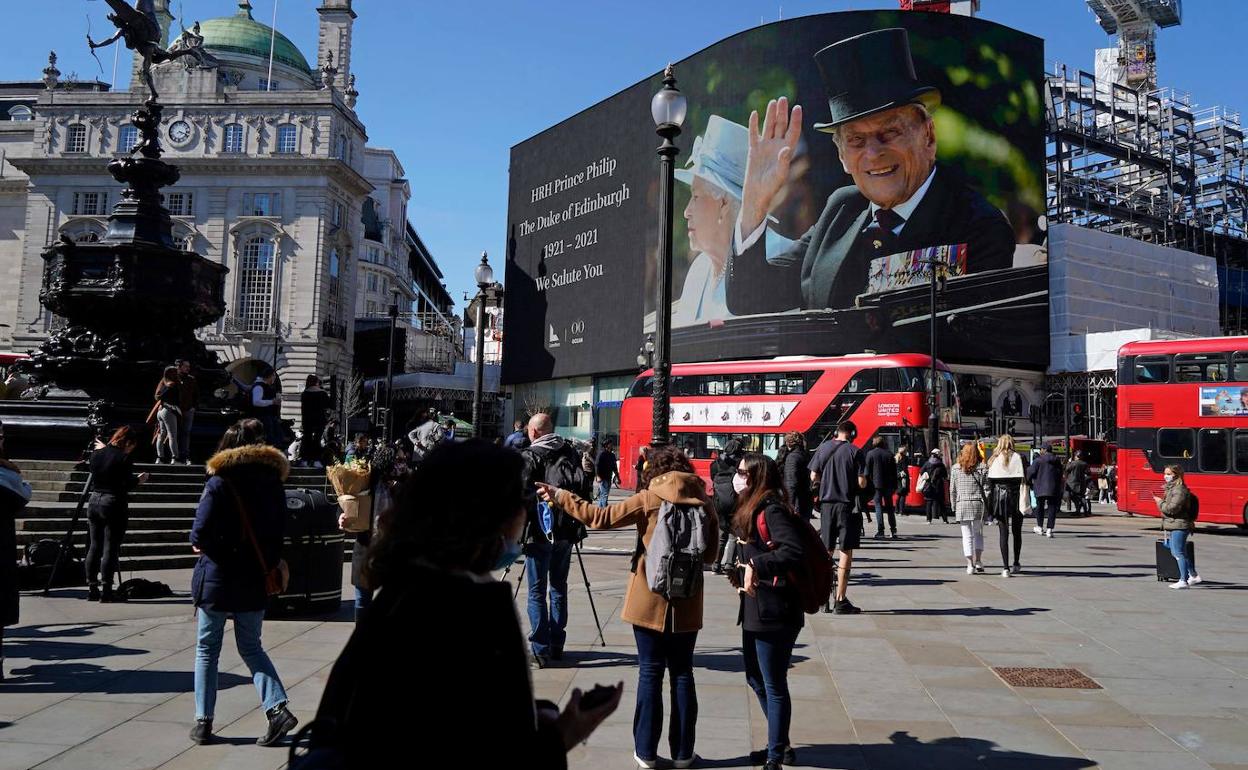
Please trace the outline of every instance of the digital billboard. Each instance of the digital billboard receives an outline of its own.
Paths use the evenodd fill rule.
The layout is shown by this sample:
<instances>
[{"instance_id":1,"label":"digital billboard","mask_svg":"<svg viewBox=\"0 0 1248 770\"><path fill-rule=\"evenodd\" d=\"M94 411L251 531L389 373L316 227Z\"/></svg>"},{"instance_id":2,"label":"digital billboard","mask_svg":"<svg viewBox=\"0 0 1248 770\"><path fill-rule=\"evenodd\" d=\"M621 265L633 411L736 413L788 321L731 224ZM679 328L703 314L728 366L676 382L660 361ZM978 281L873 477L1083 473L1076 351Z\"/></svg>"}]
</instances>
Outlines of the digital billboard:
<instances>
[{"instance_id":1,"label":"digital billboard","mask_svg":"<svg viewBox=\"0 0 1248 770\"><path fill-rule=\"evenodd\" d=\"M944 360L1044 369L1048 363L1048 278L1040 216L1045 208L1042 40L994 23L947 14L873 11L824 14L773 23L740 33L674 64L678 86L688 101L676 171L673 240L673 357L676 362L864 352L926 352L930 330L931 270L936 269L939 354ZM662 83L661 72L515 146L510 166L503 379L513 383L635 369L639 350L654 327L659 239L659 166L649 102Z\"/></svg>"},{"instance_id":2,"label":"digital billboard","mask_svg":"<svg viewBox=\"0 0 1248 770\"><path fill-rule=\"evenodd\" d=\"M1199 399L1201 417L1232 416L1243 416L1248 415L1248 387L1223 385L1214 387L1201 387Z\"/></svg>"}]
</instances>

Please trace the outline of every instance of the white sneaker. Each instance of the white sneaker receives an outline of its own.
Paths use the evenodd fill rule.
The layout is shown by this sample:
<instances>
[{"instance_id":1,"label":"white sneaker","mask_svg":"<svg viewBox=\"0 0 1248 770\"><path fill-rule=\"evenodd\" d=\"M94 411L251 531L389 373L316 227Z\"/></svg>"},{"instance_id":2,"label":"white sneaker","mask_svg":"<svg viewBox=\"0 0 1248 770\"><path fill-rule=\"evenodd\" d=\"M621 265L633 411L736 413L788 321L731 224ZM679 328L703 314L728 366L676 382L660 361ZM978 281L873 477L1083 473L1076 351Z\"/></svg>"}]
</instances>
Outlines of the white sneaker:
<instances>
[{"instance_id":1,"label":"white sneaker","mask_svg":"<svg viewBox=\"0 0 1248 770\"><path fill-rule=\"evenodd\" d=\"M1192 575L1187 581L1189 586L1198 584L1202 582L1202 578L1198 575Z\"/></svg>"},{"instance_id":2,"label":"white sneaker","mask_svg":"<svg viewBox=\"0 0 1248 770\"><path fill-rule=\"evenodd\" d=\"M657 766L657 760L644 760L634 753L634 759L640 768L649 769L651 770Z\"/></svg>"},{"instance_id":3,"label":"white sneaker","mask_svg":"<svg viewBox=\"0 0 1248 770\"><path fill-rule=\"evenodd\" d=\"M1044 533L1046 537L1051 538L1053 537L1053 530L1051 529L1047 529Z\"/></svg>"},{"instance_id":4,"label":"white sneaker","mask_svg":"<svg viewBox=\"0 0 1248 770\"><path fill-rule=\"evenodd\" d=\"M1044 533L1044 530L1039 526L1035 526L1032 531L1036 534L1040 535Z\"/></svg>"},{"instance_id":5,"label":"white sneaker","mask_svg":"<svg viewBox=\"0 0 1248 770\"><path fill-rule=\"evenodd\" d=\"M975 570L974 565L969 563L968 564L966 570L967 574L974 574Z\"/></svg>"},{"instance_id":6,"label":"white sneaker","mask_svg":"<svg viewBox=\"0 0 1248 770\"><path fill-rule=\"evenodd\" d=\"M1003 577L1007 578L1011 576L1011 571L1007 568L1002 570L1001 575Z\"/></svg>"},{"instance_id":7,"label":"white sneaker","mask_svg":"<svg viewBox=\"0 0 1248 770\"><path fill-rule=\"evenodd\" d=\"M1176 582L1169 586L1172 589L1185 589L1189 588L1189 583L1181 580Z\"/></svg>"},{"instance_id":8,"label":"white sneaker","mask_svg":"<svg viewBox=\"0 0 1248 770\"><path fill-rule=\"evenodd\" d=\"M974 565L974 572L981 574L985 572L983 565L978 563Z\"/></svg>"}]
</instances>

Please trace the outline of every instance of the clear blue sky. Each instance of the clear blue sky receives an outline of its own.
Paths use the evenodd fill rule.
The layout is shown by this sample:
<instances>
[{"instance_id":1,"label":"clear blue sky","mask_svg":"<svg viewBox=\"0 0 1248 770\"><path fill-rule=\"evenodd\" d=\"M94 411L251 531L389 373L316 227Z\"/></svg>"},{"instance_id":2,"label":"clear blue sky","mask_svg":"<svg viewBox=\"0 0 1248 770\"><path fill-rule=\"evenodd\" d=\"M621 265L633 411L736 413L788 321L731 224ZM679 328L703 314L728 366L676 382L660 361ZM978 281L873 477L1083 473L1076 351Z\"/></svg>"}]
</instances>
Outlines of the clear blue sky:
<instances>
[{"instance_id":1,"label":"clear blue sky","mask_svg":"<svg viewBox=\"0 0 1248 770\"><path fill-rule=\"evenodd\" d=\"M715 41L765 21L832 11L897 7L896 0L789 0L782 3L751 0L692 0L608 2L589 0L358 0L353 68L361 95L358 108L374 145L395 148L405 168L414 194L408 214L445 272L447 284L457 304L465 291L475 291L471 270L483 248L500 268L504 252L509 147ZM1191 93L1196 104L1248 110L1244 73L1248 71L1248 3L1241 0L1186 0L1184 25L1159 32L1158 53L1161 84ZM100 74L84 43L88 13L98 38L107 30L106 5L98 0L6 0L3 11L10 16L0 79L37 79L50 48L61 56L60 70L87 79ZM1110 44L1082 0L983 0L981 16L1045 38L1047 64L1057 61L1092 70L1094 49ZM316 51L316 0L280 0L278 25L313 61ZM173 0L174 14L182 7L188 20L230 15L238 8L232 0ZM275 0L253 0L256 19L269 22ZM106 81L111 75L112 53L102 51Z\"/></svg>"}]
</instances>

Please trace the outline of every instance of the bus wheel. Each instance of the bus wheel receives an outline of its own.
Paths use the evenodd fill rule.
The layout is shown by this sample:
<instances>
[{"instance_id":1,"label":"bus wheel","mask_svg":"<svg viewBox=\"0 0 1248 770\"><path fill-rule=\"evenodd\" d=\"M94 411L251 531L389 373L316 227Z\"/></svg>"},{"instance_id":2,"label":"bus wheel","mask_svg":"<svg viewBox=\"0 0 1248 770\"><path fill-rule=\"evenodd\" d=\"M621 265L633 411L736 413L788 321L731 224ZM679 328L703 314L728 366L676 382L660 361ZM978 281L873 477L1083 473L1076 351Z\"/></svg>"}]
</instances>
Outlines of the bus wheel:
<instances>
[{"instance_id":1,"label":"bus wheel","mask_svg":"<svg viewBox=\"0 0 1248 770\"><path fill-rule=\"evenodd\" d=\"M1245 505L1244 512L1243 511L1242 521L1239 525L1239 529L1248 531L1248 505Z\"/></svg>"}]
</instances>

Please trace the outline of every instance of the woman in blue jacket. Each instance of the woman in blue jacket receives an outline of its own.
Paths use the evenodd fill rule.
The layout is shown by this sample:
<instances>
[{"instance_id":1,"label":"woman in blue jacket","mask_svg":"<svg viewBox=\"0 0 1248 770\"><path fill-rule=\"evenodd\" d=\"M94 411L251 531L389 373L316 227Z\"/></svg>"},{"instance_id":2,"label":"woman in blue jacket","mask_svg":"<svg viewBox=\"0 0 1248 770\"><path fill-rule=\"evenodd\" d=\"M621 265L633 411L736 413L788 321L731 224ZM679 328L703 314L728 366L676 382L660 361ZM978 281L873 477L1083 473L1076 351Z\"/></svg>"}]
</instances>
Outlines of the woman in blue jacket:
<instances>
[{"instance_id":1,"label":"woman in blue jacket","mask_svg":"<svg viewBox=\"0 0 1248 770\"><path fill-rule=\"evenodd\" d=\"M752 754L751 761L762 762L765 770L778 770L784 764L795 764L789 734L792 713L792 702L787 683L788 670L796 639L804 624L802 604L796 588L787 581L787 575L801 564L802 542L796 527L807 526L791 509L786 498L779 467L771 458L759 453L745 453L739 462L733 485L740 501L733 516L733 531L742 543L739 559L741 571L731 570L728 575L741 592L740 616L747 683L755 691L768 723L768 747ZM766 529L765 537L759 526L760 517Z\"/></svg>"},{"instance_id":2,"label":"woman in blue jacket","mask_svg":"<svg viewBox=\"0 0 1248 770\"><path fill-rule=\"evenodd\" d=\"M267 732L256 742L264 747L276 743L298 723L287 707L287 695L272 662L261 646L261 630L267 600L265 573L280 562L286 508L283 484L290 467L282 451L265 444L266 431L259 419L244 419L227 429L216 452L206 465L209 477L201 497L191 535L192 546L200 555L192 576L192 598L198 610L198 634L194 677L196 724L191 733L192 740L201 745L211 741L217 682L218 663L225 622L233 617L236 647L251 673L268 720Z\"/></svg>"}]
</instances>

